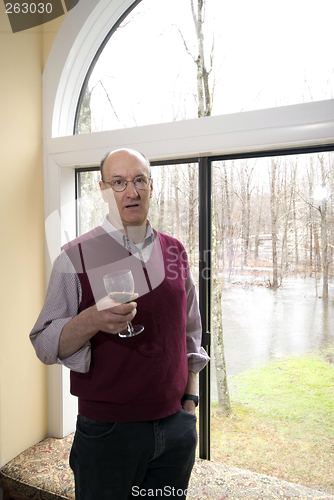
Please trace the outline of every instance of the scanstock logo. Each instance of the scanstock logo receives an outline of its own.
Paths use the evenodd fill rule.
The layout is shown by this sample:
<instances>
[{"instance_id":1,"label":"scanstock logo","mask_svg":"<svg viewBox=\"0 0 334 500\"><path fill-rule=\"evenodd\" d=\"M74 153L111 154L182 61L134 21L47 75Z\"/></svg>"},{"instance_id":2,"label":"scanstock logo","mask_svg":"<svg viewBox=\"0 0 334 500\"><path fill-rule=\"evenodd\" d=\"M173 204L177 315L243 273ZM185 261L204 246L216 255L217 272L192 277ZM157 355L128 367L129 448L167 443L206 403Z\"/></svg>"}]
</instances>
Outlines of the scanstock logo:
<instances>
[{"instance_id":1,"label":"scanstock logo","mask_svg":"<svg viewBox=\"0 0 334 500\"><path fill-rule=\"evenodd\" d=\"M5 5L6 10L11 26L12 32L15 33L26 30L30 28L44 24L57 18L65 14L79 3L79 0L54 0L16 1L10 2L3 0Z\"/></svg>"}]
</instances>

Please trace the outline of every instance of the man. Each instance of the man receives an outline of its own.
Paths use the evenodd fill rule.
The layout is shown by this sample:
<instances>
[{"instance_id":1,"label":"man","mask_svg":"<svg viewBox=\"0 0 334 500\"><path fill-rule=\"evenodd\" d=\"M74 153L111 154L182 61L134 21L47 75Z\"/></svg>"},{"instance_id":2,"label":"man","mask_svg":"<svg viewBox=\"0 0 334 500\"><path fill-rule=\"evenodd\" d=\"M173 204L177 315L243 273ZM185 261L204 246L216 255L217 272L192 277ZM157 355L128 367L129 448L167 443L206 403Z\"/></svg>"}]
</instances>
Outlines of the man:
<instances>
[{"instance_id":1,"label":"man","mask_svg":"<svg viewBox=\"0 0 334 500\"><path fill-rule=\"evenodd\" d=\"M134 150L122 149L110 153L102 160L100 190L109 207L109 213L102 225L69 243L55 262L44 306L30 337L39 358L46 364L61 363L71 368L71 393L78 396L79 410L76 432L69 462L75 475L76 500L123 500L139 496L184 498L194 460L197 439L195 409L197 403L196 388L196 373L202 369L208 361L208 355L200 346L201 326L194 284L183 246L175 239L153 230L147 219L153 187L149 164L144 156ZM135 279L135 290L139 296L135 303L117 304L107 297L103 285L103 276L116 269L131 269ZM118 335L136 315L139 324L144 326L144 332L131 338L122 338Z\"/></svg>"}]
</instances>

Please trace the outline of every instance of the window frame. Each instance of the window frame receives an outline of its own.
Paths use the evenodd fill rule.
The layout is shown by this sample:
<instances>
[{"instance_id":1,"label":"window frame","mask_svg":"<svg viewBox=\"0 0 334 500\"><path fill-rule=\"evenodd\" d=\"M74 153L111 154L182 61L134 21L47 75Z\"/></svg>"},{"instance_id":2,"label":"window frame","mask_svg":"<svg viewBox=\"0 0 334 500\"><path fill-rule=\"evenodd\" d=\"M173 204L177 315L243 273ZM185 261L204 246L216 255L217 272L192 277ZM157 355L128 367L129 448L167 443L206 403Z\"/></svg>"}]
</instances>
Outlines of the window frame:
<instances>
[{"instance_id":1,"label":"window frame","mask_svg":"<svg viewBox=\"0 0 334 500\"><path fill-rule=\"evenodd\" d=\"M334 143L321 146L310 146L302 148L296 148L267 151L256 151L251 153L211 156L196 158L179 159L151 162L152 167L161 165L191 163L198 163L199 183L199 225L199 305L202 322L202 346L210 357L211 349L211 304L212 264L211 260L212 250L212 163L216 161L238 160L248 158L271 157L291 155L297 155L334 151ZM211 452L211 373L209 364L199 373L199 391L200 395L199 418L199 458L210 460ZM79 195L79 173L88 171L99 170L99 166L88 168L76 168L76 200ZM75 219L78 220L78 212Z\"/></svg>"},{"instance_id":2,"label":"window frame","mask_svg":"<svg viewBox=\"0 0 334 500\"><path fill-rule=\"evenodd\" d=\"M332 148L334 143L334 99L261 110L119 130L72 136L77 107L84 80L91 63L110 30L133 4L133 0L100 0L96 2L82 0L67 15L58 33L50 53L43 75L43 121L46 240L46 276L48 282L53 259L60 251L61 245L69 238L75 238L75 168L96 166L108 151L123 147L129 147L142 151L152 162L163 162L195 158L201 163L200 176L203 185L210 186L210 162L214 159L231 159L234 155L275 154L279 151L295 151L300 148ZM49 421L48 436L61 437L74 430L77 411L76 399L69 395L69 371L61 365L48 367ZM206 223L206 230L201 233L202 245L208 245L208 229L210 222L210 210L205 209L200 216ZM202 205L208 207L211 199L207 186L202 192ZM61 218L65 219L68 226L67 235L62 231ZM204 332L210 331L208 320L204 319ZM208 401L200 407L209 409ZM208 315L207 303L202 306ZM210 382L206 377L204 388ZM200 294L209 294L208 289Z\"/></svg>"}]
</instances>

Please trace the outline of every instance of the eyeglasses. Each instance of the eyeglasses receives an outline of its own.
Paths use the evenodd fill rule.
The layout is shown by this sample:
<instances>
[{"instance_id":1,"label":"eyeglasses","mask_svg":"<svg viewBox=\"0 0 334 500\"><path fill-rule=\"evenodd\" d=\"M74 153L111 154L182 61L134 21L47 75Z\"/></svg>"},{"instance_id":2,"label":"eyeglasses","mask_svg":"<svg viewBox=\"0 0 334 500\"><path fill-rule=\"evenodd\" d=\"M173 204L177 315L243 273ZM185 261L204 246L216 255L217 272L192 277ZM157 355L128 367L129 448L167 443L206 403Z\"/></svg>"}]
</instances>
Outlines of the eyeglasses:
<instances>
[{"instance_id":1,"label":"eyeglasses","mask_svg":"<svg viewBox=\"0 0 334 500\"><path fill-rule=\"evenodd\" d=\"M136 190L144 190L148 188L151 178L152 177L140 176L139 176L134 179L129 181L126 180L121 178L119 179L115 179L111 181L102 181L106 184L110 184L111 188L115 191L117 192L121 192L125 190L129 182L132 182Z\"/></svg>"}]
</instances>

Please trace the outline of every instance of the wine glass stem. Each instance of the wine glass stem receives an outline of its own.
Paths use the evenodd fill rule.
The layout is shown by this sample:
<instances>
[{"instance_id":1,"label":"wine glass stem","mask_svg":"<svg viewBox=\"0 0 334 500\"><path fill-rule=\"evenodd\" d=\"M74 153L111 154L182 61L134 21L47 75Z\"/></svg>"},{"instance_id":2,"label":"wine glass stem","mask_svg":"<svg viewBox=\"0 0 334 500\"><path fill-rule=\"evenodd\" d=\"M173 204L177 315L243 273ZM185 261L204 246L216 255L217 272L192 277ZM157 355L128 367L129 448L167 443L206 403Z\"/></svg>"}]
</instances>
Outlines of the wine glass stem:
<instances>
[{"instance_id":1,"label":"wine glass stem","mask_svg":"<svg viewBox=\"0 0 334 500\"><path fill-rule=\"evenodd\" d=\"M130 335L133 334L133 327L131 321L129 321L127 327L127 329Z\"/></svg>"}]
</instances>

